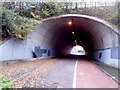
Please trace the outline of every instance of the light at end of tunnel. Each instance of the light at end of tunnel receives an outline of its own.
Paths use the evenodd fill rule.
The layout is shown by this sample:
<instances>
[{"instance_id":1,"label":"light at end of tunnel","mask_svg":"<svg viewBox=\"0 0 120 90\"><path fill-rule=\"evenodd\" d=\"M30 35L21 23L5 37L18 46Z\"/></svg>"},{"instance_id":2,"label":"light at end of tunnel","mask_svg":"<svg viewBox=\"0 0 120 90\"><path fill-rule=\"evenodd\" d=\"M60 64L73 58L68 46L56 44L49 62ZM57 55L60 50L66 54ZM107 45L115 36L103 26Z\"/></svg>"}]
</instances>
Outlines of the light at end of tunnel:
<instances>
[{"instance_id":1,"label":"light at end of tunnel","mask_svg":"<svg viewBox=\"0 0 120 90\"><path fill-rule=\"evenodd\" d=\"M73 24L72 21L68 21L68 25L72 25Z\"/></svg>"},{"instance_id":2,"label":"light at end of tunnel","mask_svg":"<svg viewBox=\"0 0 120 90\"><path fill-rule=\"evenodd\" d=\"M70 53L70 54L75 55L86 55L86 53L83 47L79 45L74 46L71 50Z\"/></svg>"}]
</instances>

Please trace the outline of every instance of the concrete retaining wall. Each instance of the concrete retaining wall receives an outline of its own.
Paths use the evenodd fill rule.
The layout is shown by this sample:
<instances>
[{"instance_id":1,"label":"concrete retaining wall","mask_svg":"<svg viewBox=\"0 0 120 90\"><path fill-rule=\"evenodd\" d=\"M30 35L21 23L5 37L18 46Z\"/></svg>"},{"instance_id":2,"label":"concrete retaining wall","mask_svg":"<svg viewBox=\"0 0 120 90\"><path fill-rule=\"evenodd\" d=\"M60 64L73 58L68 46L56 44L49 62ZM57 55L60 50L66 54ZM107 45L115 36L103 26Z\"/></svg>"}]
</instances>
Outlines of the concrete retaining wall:
<instances>
[{"instance_id":1,"label":"concrete retaining wall","mask_svg":"<svg viewBox=\"0 0 120 90\"><path fill-rule=\"evenodd\" d=\"M100 61L104 63L113 67L119 68L120 70L120 56L119 55L120 47L111 47L113 48L109 48L98 50L97 49L94 53L94 57L95 59Z\"/></svg>"},{"instance_id":2,"label":"concrete retaining wall","mask_svg":"<svg viewBox=\"0 0 120 90\"><path fill-rule=\"evenodd\" d=\"M21 59L27 59L31 58L29 59L33 58L33 48L36 46L38 46L42 49L49 50L50 51L50 55L48 56L48 52L44 53L43 52L41 58L46 57L49 57L54 56L54 50L50 49L51 48L42 47L42 45L32 42L28 40L21 40L13 38L12 38L8 40L4 43L0 45L0 61L10 60Z\"/></svg>"}]
</instances>

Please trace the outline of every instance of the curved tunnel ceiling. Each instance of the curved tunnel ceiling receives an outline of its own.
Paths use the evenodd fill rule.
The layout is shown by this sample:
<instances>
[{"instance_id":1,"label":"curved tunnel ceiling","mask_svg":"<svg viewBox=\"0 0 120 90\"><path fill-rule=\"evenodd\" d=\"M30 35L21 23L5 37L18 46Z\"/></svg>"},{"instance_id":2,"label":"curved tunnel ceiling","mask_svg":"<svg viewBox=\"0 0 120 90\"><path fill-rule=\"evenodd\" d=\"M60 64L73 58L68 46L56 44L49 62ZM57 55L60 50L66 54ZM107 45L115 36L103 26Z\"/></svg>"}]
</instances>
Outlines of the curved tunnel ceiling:
<instances>
[{"instance_id":1,"label":"curved tunnel ceiling","mask_svg":"<svg viewBox=\"0 0 120 90\"><path fill-rule=\"evenodd\" d=\"M111 30L112 31L115 33L119 33L118 30L114 30L107 22L103 21L100 19L95 18L90 16L74 14L67 14L69 15L64 15L49 19L43 20L43 23L39 25L38 26L36 30L37 34L38 32L40 36L41 34L42 42L44 45L48 45L50 47L54 49L60 53L64 52L63 51L73 47L74 45L75 47L75 41L73 40L77 40L79 45L83 46L86 52L90 52L94 50L106 48L112 47L113 45L112 41L113 42L111 34ZM68 25L68 22L72 20L73 24L72 26ZM76 32L75 33L73 36L72 31Z\"/></svg>"}]
</instances>

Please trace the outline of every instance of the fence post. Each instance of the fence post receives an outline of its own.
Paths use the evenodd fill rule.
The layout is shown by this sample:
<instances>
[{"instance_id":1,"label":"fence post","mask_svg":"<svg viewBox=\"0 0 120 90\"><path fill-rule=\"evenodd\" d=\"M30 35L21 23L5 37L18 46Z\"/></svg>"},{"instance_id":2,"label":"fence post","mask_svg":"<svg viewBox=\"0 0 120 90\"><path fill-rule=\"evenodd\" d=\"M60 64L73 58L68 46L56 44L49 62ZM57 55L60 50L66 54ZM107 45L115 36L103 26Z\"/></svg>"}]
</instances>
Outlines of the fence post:
<instances>
[{"instance_id":1,"label":"fence post","mask_svg":"<svg viewBox=\"0 0 120 90\"><path fill-rule=\"evenodd\" d=\"M78 10L78 3L76 2L75 10Z\"/></svg>"},{"instance_id":2,"label":"fence post","mask_svg":"<svg viewBox=\"0 0 120 90\"><path fill-rule=\"evenodd\" d=\"M96 1L95 3L95 9L96 7Z\"/></svg>"},{"instance_id":3,"label":"fence post","mask_svg":"<svg viewBox=\"0 0 120 90\"><path fill-rule=\"evenodd\" d=\"M105 1L105 6L106 8L107 4Z\"/></svg>"},{"instance_id":4,"label":"fence post","mask_svg":"<svg viewBox=\"0 0 120 90\"><path fill-rule=\"evenodd\" d=\"M86 2L84 2L85 6L86 9Z\"/></svg>"}]
</instances>

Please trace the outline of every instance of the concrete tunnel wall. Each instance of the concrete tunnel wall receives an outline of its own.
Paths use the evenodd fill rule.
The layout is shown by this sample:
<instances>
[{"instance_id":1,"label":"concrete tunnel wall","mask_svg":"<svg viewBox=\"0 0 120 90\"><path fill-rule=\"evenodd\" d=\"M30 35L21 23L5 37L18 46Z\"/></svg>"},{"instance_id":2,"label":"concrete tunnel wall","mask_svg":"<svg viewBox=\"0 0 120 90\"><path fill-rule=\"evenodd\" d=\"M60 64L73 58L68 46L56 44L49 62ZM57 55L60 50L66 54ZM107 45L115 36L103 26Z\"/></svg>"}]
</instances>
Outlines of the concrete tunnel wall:
<instances>
[{"instance_id":1,"label":"concrete tunnel wall","mask_svg":"<svg viewBox=\"0 0 120 90\"><path fill-rule=\"evenodd\" d=\"M75 46L74 42L75 38L77 40L79 45L83 46L88 56L94 57L93 58L103 62L114 67L119 67L118 64L120 58L118 54L118 52L120 49L120 42L119 40L120 36L120 32L118 29L114 29L112 25L111 25L107 22L103 20L89 16L84 15L72 14L67 14L69 15L64 15L53 18L50 18L45 20L44 19L42 24L36 26L35 32L31 33L28 37L32 37L27 40L21 41L23 40L18 40L13 38L9 40L0 46L0 49L2 49L2 52L0 52L1 57L0 60L5 60L22 59L31 58L33 57L32 53L35 46L39 46L42 50L43 49L47 50L47 52L46 53L42 53L41 57L59 56L71 53L69 52L71 47ZM73 21L73 26L69 26L67 23L71 20ZM74 37L71 32L73 31L74 29L75 35ZM8 49L9 47L9 53L5 53ZM48 51L49 50L50 51L50 55L48 55Z\"/></svg>"}]
</instances>

